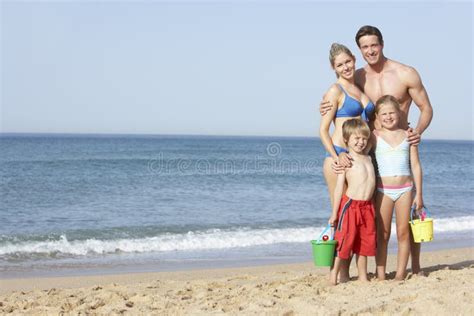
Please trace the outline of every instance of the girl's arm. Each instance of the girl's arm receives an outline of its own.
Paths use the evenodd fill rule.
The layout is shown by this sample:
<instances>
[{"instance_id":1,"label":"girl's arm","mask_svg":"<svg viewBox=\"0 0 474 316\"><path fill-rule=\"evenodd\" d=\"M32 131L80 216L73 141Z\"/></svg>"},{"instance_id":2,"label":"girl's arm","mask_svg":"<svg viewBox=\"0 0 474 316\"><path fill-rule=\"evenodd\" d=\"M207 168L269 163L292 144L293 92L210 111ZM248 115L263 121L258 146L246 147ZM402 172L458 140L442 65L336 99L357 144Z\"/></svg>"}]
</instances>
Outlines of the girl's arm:
<instances>
[{"instance_id":1,"label":"girl's arm","mask_svg":"<svg viewBox=\"0 0 474 316\"><path fill-rule=\"evenodd\" d=\"M339 103L339 100L341 96L341 90L334 83L329 89L325 95L324 101L328 101L332 104L336 105L331 108L325 115L321 117L320 128L319 132L320 138L326 150L331 156L336 162L338 158L333 146L332 140L329 133L329 129L337 111Z\"/></svg>"},{"instance_id":2,"label":"girl's arm","mask_svg":"<svg viewBox=\"0 0 474 316\"><path fill-rule=\"evenodd\" d=\"M332 211L332 214L328 222L331 226L335 226L337 222L338 212L343 192L346 176L345 177L345 172L338 174L337 179L336 185L333 198L334 203Z\"/></svg>"},{"instance_id":3,"label":"girl's arm","mask_svg":"<svg viewBox=\"0 0 474 316\"><path fill-rule=\"evenodd\" d=\"M413 175L416 192L415 198L412 205L416 205L416 211L420 210L424 205L423 201L422 180L422 172L421 163L419 157L418 146L410 145L410 156L411 170Z\"/></svg>"}]
</instances>

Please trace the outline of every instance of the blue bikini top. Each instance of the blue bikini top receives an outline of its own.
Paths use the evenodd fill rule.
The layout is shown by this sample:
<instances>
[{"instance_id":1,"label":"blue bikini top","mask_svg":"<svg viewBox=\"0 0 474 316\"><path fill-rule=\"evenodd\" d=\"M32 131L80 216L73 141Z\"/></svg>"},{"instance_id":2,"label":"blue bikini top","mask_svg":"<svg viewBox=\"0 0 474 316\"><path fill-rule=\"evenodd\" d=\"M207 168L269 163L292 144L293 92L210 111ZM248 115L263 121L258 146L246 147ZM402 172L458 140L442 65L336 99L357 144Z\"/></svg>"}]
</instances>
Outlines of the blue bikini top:
<instances>
[{"instance_id":1,"label":"blue bikini top","mask_svg":"<svg viewBox=\"0 0 474 316\"><path fill-rule=\"evenodd\" d=\"M370 116L374 112L375 108L374 104L370 101L364 108L361 103L349 95L342 86L343 85L338 84L341 89L345 95L344 103L341 108L337 110L335 118L342 117L355 117L362 116L362 120L368 121Z\"/></svg>"}]
</instances>

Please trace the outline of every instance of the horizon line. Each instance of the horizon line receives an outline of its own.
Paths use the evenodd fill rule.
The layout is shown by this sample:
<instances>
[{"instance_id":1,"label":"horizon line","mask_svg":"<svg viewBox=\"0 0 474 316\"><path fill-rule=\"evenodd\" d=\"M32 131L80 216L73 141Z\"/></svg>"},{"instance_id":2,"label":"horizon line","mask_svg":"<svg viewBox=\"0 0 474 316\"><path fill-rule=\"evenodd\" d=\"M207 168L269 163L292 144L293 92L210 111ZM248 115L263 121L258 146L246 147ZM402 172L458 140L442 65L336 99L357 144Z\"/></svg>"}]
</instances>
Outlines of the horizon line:
<instances>
[{"instance_id":1,"label":"horizon line","mask_svg":"<svg viewBox=\"0 0 474 316\"><path fill-rule=\"evenodd\" d=\"M113 136L155 136L178 137L220 137L243 138L247 137L252 138L261 138L265 137L272 138L310 138L321 139L317 136L298 136L294 135L290 136L286 135L239 135L231 134L233 135L219 134L169 134L159 133L155 134L149 133L115 133L71 132L6 132L0 131L0 137L5 136L39 136L43 135L48 136ZM436 138L422 138L422 140L439 141L469 141L473 143L474 139L450 139L444 138L445 139Z\"/></svg>"}]
</instances>

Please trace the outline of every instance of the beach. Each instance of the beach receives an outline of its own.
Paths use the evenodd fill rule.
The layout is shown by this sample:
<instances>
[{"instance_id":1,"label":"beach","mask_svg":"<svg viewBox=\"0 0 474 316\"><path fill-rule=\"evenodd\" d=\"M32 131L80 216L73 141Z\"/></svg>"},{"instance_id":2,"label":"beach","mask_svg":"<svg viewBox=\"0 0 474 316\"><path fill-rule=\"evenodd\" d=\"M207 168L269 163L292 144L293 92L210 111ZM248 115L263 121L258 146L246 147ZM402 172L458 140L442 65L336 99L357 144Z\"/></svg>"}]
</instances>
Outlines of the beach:
<instances>
[{"instance_id":1,"label":"beach","mask_svg":"<svg viewBox=\"0 0 474 316\"><path fill-rule=\"evenodd\" d=\"M473 246L474 219L470 198L473 188L471 163L473 142L425 141L419 152L425 156L425 201L434 220L434 240L423 245L421 262L427 277L408 275L404 282L373 280L366 284L354 280L334 287L327 284L328 268L316 268L311 261L311 240L318 238L327 224L330 204L321 170L324 149L315 138L131 136L12 136L0 137L0 145L7 149L0 159L1 183L4 196L0 210L0 314L56 315L60 314L201 315L205 314L280 315L393 314L472 314L474 253ZM393 225L388 268L392 279L395 271L396 229ZM374 260L370 259L369 272L374 272ZM350 275L357 275L354 263Z\"/></svg>"},{"instance_id":2,"label":"beach","mask_svg":"<svg viewBox=\"0 0 474 316\"><path fill-rule=\"evenodd\" d=\"M311 262L235 268L146 273L15 279L2 279L0 290L0 314L44 314L79 313L102 315L106 314L179 315L227 314L274 315L335 315L364 314L439 315L443 314L458 315L472 314L474 310L474 248L459 248L422 253L423 276L408 274L406 280L398 282L393 280L396 256L390 255L388 263L389 281L378 281L372 277L371 282L363 283L353 279L347 283L332 286L327 283L327 268L315 268ZM373 260L369 260L369 272L374 270ZM354 263L351 268L351 276L356 274Z\"/></svg>"}]
</instances>

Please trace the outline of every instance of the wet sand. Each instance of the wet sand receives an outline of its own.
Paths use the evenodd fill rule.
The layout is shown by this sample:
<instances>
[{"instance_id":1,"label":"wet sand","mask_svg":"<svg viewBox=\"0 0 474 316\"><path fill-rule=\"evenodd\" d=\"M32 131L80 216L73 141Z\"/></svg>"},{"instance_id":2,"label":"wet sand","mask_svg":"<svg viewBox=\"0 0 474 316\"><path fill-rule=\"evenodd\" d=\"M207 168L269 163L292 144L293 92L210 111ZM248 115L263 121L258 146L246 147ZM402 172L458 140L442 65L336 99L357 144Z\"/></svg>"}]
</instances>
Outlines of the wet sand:
<instances>
[{"instance_id":1,"label":"wet sand","mask_svg":"<svg viewBox=\"0 0 474 316\"><path fill-rule=\"evenodd\" d=\"M422 265L426 276L408 275L405 281L393 281L394 272L390 272L388 281L378 281L373 278L367 284L355 280L335 286L329 285L327 281L328 268L315 268L311 262L298 264L272 265L244 268L198 270L188 271L85 276L75 277L56 277L0 280L0 314L41 314L54 315L64 313L110 314L175 315L239 314L262 315L315 315L362 314L465 315L474 313L474 247L422 253ZM396 257L389 256L388 271L394 271ZM374 260L370 259L369 272L374 270ZM354 263L351 268L351 274L357 274Z\"/></svg>"}]
</instances>

